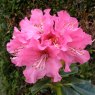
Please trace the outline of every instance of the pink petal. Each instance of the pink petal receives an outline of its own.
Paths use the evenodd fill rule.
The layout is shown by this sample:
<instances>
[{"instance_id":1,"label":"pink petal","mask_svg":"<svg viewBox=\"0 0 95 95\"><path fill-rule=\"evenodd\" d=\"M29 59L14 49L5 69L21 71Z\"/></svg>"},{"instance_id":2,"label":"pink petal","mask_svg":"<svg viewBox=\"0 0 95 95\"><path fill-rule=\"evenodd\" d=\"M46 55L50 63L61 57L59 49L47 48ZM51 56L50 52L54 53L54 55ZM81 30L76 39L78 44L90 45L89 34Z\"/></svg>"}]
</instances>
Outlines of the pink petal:
<instances>
[{"instance_id":1,"label":"pink petal","mask_svg":"<svg viewBox=\"0 0 95 95\"><path fill-rule=\"evenodd\" d=\"M73 56L70 55L66 52L62 52L60 53L61 61L62 59L65 63L65 67L64 71L66 72L70 72L71 70L70 71L70 66L73 62L74 64L74 60Z\"/></svg>"},{"instance_id":2,"label":"pink petal","mask_svg":"<svg viewBox=\"0 0 95 95\"><path fill-rule=\"evenodd\" d=\"M42 79L45 75L46 71L44 70L36 69L32 67L26 67L26 68L23 72L24 75L26 79L27 84L28 83L35 83L38 79Z\"/></svg>"},{"instance_id":3,"label":"pink petal","mask_svg":"<svg viewBox=\"0 0 95 95\"><path fill-rule=\"evenodd\" d=\"M38 51L34 48L25 48L21 50L17 53L16 57L11 58L12 62L13 63L17 66L31 66L35 61L36 60L40 57L40 55L39 51Z\"/></svg>"},{"instance_id":4,"label":"pink petal","mask_svg":"<svg viewBox=\"0 0 95 95\"><path fill-rule=\"evenodd\" d=\"M78 30L71 32L71 34L70 35L73 40L70 44L69 42L69 46L72 47L76 48L79 49L77 48L83 49L88 45L90 44L91 46L92 40L91 35L87 34L84 32L83 31L80 27Z\"/></svg>"},{"instance_id":5,"label":"pink petal","mask_svg":"<svg viewBox=\"0 0 95 95\"><path fill-rule=\"evenodd\" d=\"M46 66L46 76L53 78L53 82L57 82L61 80L61 77L59 73L59 69L63 66L59 63L61 62L56 59L57 58L51 59L51 58L47 61Z\"/></svg>"},{"instance_id":6,"label":"pink petal","mask_svg":"<svg viewBox=\"0 0 95 95\"><path fill-rule=\"evenodd\" d=\"M25 34L27 37L27 39L31 39L32 37L36 39L40 38L39 31L35 26L34 28L34 25L26 18L24 19L19 23L21 28L21 31L22 33L25 32L24 36Z\"/></svg>"},{"instance_id":7,"label":"pink petal","mask_svg":"<svg viewBox=\"0 0 95 95\"><path fill-rule=\"evenodd\" d=\"M77 54L79 55L75 56L75 60L80 63L81 63L81 64L86 62L90 59L90 55L88 51L84 50L80 51L81 53L82 54Z\"/></svg>"},{"instance_id":8,"label":"pink petal","mask_svg":"<svg viewBox=\"0 0 95 95\"><path fill-rule=\"evenodd\" d=\"M35 9L31 11L31 16L30 20L32 24L38 24L42 22L43 18L43 14L42 10L38 9Z\"/></svg>"},{"instance_id":9,"label":"pink petal","mask_svg":"<svg viewBox=\"0 0 95 95\"><path fill-rule=\"evenodd\" d=\"M9 44L8 42L7 45L7 51L12 54L12 53L16 53L18 49L19 49L23 46L21 42L19 40L15 39L16 40L10 40ZM15 45L15 43L16 43L16 44Z\"/></svg>"}]
</instances>

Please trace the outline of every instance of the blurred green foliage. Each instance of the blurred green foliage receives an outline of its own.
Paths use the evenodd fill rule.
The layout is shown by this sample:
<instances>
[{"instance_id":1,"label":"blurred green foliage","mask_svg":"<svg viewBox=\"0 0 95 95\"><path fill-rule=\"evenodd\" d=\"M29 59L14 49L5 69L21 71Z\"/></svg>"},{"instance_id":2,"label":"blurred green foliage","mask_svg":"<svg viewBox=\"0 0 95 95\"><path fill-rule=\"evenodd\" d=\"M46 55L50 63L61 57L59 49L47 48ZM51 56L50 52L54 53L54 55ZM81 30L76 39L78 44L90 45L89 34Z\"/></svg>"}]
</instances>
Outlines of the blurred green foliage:
<instances>
[{"instance_id":1,"label":"blurred green foliage","mask_svg":"<svg viewBox=\"0 0 95 95\"><path fill-rule=\"evenodd\" d=\"M11 64L10 57L6 50L6 44L10 39L12 35L13 29L14 26L18 26L19 25L19 21L26 16L29 17L30 17L30 13L31 9L38 8L42 9L51 8L51 13L54 13L60 10L66 10L72 15L70 16L75 16L79 21L81 26L84 30L85 31L92 35L93 40L95 37L95 0L0 0L0 95L31 95L31 87L33 86L26 83L25 82L22 73L23 68L18 68ZM91 79L93 84L95 84L95 48L95 44L94 42L92 46L88 46L87 48L90 52L91 56L91 60L87 63L82 65L78 65L79 71L73 76L76 76L82 79ZM50 91L50 90L48 87L47 90L43 90L38 93L37 95L55 95L54 92Z\"/></svg>"}]
</instances>

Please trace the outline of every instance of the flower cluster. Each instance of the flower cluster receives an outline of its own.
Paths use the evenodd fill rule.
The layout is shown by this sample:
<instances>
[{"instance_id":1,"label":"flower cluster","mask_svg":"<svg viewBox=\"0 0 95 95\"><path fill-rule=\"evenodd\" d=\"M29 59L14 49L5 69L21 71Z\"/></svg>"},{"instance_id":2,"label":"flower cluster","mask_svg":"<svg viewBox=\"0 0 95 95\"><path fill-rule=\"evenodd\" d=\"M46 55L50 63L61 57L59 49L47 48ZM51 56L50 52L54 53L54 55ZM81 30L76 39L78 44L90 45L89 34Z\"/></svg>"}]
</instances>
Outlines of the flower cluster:
<instances>
[{"instance_id":1,"label":"flower cluster","mask_svg":"<svg viewBox=\"0 0 95 95\"><path fill-rule=\"evenodd\" d=\"M12 38L8 44L7 42L7 51L12 55L11 59L12 63L19 67L24 66L26 67L23 73L26 79L26 82L30 83L34 83L39 79L43 78L44 76L51 77L53 81L53 82L57 82L61 80L61 77L59 73L60 67L61 69L62 67L65 72L70 72L70 65L73 63L80 62L78 63L82 64L86 62L90 59L90 55L89 55L88 51L84 50L87 45L92 43L91 35L84 33L81 27L79 27L78 22L76 18L72 17L65 11L60 11L56 14L52 15L50 15L50 9L46 9L43 13L42 10L38 9L35 9L31 11L31 16L29 20L26 16L23 20L21 20L19 24L20 26L20 30L18 30L15 26ZM62 62L64 62L64 67L63 66Z\"/></svg>"}]
</instances>

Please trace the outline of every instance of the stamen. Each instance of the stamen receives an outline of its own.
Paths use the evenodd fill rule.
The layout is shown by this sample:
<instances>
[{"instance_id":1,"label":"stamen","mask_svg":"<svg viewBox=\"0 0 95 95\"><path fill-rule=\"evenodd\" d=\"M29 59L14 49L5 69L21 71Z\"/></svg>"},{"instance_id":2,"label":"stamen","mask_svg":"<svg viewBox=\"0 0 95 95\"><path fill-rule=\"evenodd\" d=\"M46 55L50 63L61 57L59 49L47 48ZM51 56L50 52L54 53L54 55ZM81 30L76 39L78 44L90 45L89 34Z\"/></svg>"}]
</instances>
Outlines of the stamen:
<instances>
[{"instance_id":1,"label":"stamen","mask_svg":"<svg viewBox=\"0 0 95 95\"><path fill-rule=\"evenodd\" d=\"M36 27L40 29L42 33L43 31L43 25L41 24L35 24L34 27Z\"/></svg>"},{"instance_id":2,"label":"stamen","mask_svg":"<svg viewBox=\"0 0 95 95\"><path fill-rule=\"evenodd\" d=\"M58 39L56 38L57 39L54 38L50 40L52 41L52 43L55 47L59 48Z\"/></svg>"},{"instance_id":3,"label":"stamen","mask_svg":"<svg viewBox=\"0 0 95 95\"><path fill-rule=\"evenodd\" d=\"M19 48L14 50L14 53L11 54L14 56L19 52L21 52L19 51L25 47L23 46L19 47Z\"/></svg>"},{"instance_id":4,"label":"stamen","mask_svg":"<svg viewBox=\"0 0 95 95\"><path fill-rule=\"evenodd\" d=\"M71 52L76 54L79 55L83 55L84 54L81 50L77 50L73 48L70 48L70 50Z\"/></svg>"},{"instance_id":5,"label":"stamen","mask_svg":"<svg viewBox=\"0 0 95 95\"><path fill-rule=\"evenodd\" d=\"M64 24L64 28L66 28L70 30L75 30L74 27L75 23L69 23L67 24L68 25Z\"/></svg>"},{"instance_id":6,"label":"stamen","mask_svg":"<svg viewBox=\"0 0 95 95\"><path fill-rule=\"evenodd\" d=\"M59 48L59 44L56 44L54 41L53 43L56 48Z\"/></svg>"},{"instance_id":7,"label":"stamen","mask_svg":"<svg viewBox=\"0 0 95 95\"><path fill-rule=\"evenodd\" d=\"M47 54L45 54L41 56L39 60L38 60L31 66L34 67L37 69L41 69L41 70L45 69L45 65L47 58Z\"/></svg>"},{"instance_id":8,"label":"stamen","mask_svg":"<svg viewBox=\"0 0 95 95\"><path fill-rule=\"evenodd\" d=\"M95 42L95 38L94 40L93 38L92 43Z\"/></svg>"}]
</instances>

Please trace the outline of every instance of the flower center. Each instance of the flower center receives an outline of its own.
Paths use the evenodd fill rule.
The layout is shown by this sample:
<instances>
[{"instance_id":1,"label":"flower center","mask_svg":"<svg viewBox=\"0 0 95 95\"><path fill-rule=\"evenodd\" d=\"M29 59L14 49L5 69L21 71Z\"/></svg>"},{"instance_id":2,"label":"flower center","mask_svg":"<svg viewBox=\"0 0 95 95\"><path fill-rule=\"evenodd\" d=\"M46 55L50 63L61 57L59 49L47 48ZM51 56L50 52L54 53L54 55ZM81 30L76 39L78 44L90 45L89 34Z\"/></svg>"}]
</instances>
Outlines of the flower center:
<instances>
[{"instance_id":1,"label":"flower center","mask_svg":"<svg viewBox=\"0 0 95 95\"><path fill-rule=\"evenodd\" d=\"M35 61L35 63L31 66L37 69L41 69L41 70L45 69L45 66L48 55L47 54L43 54L39 59Z\"/></svg>"},{"instance_id":2,"label":"flower center","mask_svg":"<svg viewBox=\"0 0 95 95\"><path fill-rule=\"evenodd\" d=\"M58 48L59 46L58 42L58 38L54 35L53 34L49 34L48 36L47 34L46 41L47 39L51 41L52 45L53 45Z\"/></svg>"}]
</instances>

